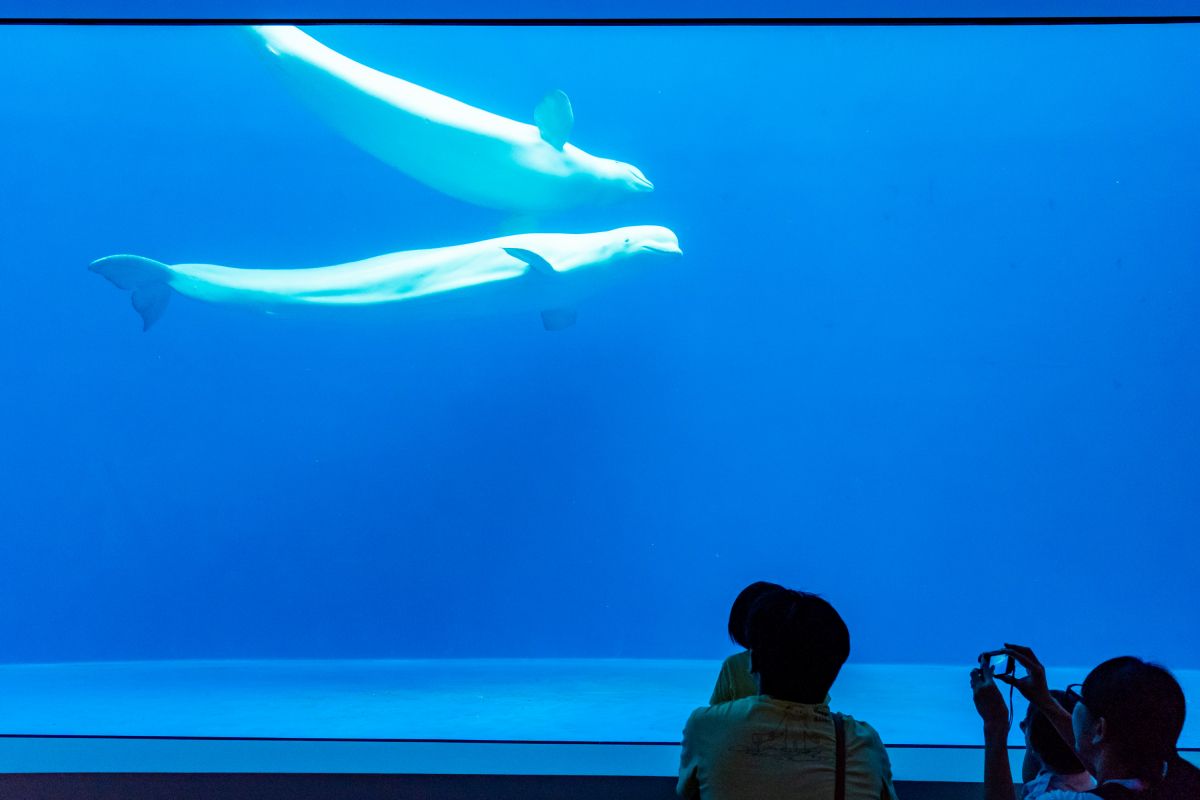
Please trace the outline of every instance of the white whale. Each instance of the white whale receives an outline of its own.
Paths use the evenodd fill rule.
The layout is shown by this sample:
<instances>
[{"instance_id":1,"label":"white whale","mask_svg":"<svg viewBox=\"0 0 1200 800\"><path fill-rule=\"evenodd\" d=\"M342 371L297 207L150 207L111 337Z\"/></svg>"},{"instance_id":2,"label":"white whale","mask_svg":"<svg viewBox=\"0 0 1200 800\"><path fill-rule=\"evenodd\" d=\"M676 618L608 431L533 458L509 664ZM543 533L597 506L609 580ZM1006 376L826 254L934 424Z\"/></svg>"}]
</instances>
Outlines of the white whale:
<instances>
[{"instance_id":1,"label":"white whale","mask_svg":"<svg viewBox=\"0 0 1200 800\"><path fill-rule=\"evenodd\" d=\"M651 191L653 186L636 167L615 160L593 156L567 142L574 120L568 97L559 90L546 95L535 111L536 126L518 122L480 109L353 61L292 26L253 26L271 52L275 54L298 93L336 130L367 152L442 193L473 204L520 213L546 212L615 199L633 193Z\"/></svg>"},{"instance_id":2,"label":"white whale","mask_svg":"<svg viewBox=\"0 0 1200 800\"><path fill-rule=\"evenodd\" d=\"M602 232L579 234L538 233L513 235L462 245L393 253L335 266L293 269L247 269L207 264L167 264L135 255L112 255L93 262L89 268L132 294L132 302L147 331L163 314L173 291L202 301L273 307L285 305L360 305L398 302L426 304L443 300L451 313L508 311L516 309L541 311L545 329L558 330L574 324L576 302L631 273L625 267L639 254L682 254L674 232L661 226L631 226Z\"/></svg>"}]
</instances>

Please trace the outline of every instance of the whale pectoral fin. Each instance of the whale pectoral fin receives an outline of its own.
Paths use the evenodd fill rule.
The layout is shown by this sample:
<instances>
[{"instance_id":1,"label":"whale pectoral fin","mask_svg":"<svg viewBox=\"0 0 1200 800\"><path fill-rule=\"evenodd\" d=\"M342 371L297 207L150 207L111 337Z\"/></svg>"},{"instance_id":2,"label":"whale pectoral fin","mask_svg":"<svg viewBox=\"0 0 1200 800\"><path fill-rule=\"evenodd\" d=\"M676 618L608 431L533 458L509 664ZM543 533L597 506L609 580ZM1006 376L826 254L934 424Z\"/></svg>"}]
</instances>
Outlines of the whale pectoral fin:
<instances>
[{"instance_id":1,"label":"whale pectoral fin","mask_svg":"<svg viewBox=\"0 0 1200 800\"><path fill-rule=\"evenodd\" d=\"M135 289L132 294L132 303L134 308L143 320L143 332L147 331L161 318L167 307L172 291L167 283L149 283Z\"/></svg>"},{"instance_id":2,"label":"whale pectoral fin","mask_svg":"<svg viewBox=\"0 0 1200 800\"><path fill-rule=\"evenodd\" d=\"M532 273L548 276L553 276L557 272L551 264L538 254L532 251L520 248L504 248L505 252L529 265Z\"/></svg>"},{"instance_id":3,"label":"whale pectoral fin","mask_svg":"<svg viewBox=\"0 0 1200 800\"><path fill-rule=\"evenodd\" d=\"M574 325L577 319L577 312L573 309L546 309L541 312L541 316L544 329L548 331L561 331Z\"/></svg>"},{"instance_id":4,"label":"whale pectoral fin","mask_svg":"<svg viewBox=\"0 0 1200 800\"><path fill-rule=\"evenodd\" d=\"M567 94L560 90L554 90L545 96L535 108L534 119L542 139L560 151L568 140L574 124L573 110Z\"/></svg>"}]
</instances>

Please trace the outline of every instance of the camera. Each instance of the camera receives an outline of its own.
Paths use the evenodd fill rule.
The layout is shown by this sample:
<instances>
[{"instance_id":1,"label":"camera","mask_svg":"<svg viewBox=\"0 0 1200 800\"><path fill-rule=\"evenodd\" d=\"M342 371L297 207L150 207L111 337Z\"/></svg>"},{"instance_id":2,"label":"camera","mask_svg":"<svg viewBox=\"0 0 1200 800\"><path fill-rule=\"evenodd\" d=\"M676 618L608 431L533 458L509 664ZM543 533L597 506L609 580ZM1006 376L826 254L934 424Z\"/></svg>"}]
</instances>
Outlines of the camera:
<instances>
[{"instance_id":1,"label":"camera","mask_svg":"<svg viewBox=\"0 0 1200 800\"><path fill-rule=\"evenodd\" d=\"M1013 675L1015 671L1015 662L1012 656L1004 653L985 652L979 656L980 669L987 669L991 671L993 675Z\"/></svg>"}]
</instances>

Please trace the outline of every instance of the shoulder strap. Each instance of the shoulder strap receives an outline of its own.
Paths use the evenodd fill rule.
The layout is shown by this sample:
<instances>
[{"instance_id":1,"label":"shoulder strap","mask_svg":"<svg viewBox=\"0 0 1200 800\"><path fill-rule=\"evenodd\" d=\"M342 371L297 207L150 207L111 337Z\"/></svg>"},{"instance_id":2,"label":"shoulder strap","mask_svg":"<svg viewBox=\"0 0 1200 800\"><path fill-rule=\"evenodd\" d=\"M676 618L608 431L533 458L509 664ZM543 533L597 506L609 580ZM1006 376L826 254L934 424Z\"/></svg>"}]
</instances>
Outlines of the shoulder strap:
<instances>
[{"instance_id":1,"label":"shoulder strap","mask_svg":"<svg viewBox=\"0 0 1200 800\"><path fill-rule=\"evenodd\" d=\"M835 794L835 800L845 800L845 788L846 752L844 722L843 715L839 713L832 714L835 729L836 751Z\"/></svg>"}]
</instances>

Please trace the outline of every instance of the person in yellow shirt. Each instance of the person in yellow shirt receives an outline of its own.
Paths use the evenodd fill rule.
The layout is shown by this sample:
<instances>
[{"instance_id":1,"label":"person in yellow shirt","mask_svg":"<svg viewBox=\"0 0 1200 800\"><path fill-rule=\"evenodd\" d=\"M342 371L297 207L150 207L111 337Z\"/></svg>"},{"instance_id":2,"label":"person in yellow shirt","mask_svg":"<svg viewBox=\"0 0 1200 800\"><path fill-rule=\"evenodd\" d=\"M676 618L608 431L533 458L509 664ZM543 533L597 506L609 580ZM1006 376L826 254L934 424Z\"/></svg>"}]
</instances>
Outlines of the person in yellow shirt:
<instances>
[{"instance_id":1,"label":"person in yellow shirt","mask_svg":"<svg viewBox=\"0 0 1200 800\"><path fill-rule=\"evenodd\" d=\"M752 674L757 682L757 694L696 709L685 724L677 793L688 800L778 800L816 798L843 800L896 800L888 756L877 733L868 724L829 710L827 694L850 651L849 631L831 604L813 594L784 589L765 593L752 604L746 627Z\"/></svg>"},{"instance_id":2,"label":"person in yellow shirt","mask_svg":"<svg viewBox=\"0 0 1200 800\"><path fill-rule=\"evenodd\" d=\"M709 704L714 705L756 695L759 690L750 670L750 657L746 626L750 610L756 601L767 594L784 589L779 584L763 581L758 581L747 586L737 595L731 607L728 624L730 640L744 649L725 659L720 670Z\"/></svg>"}]
</instances>

